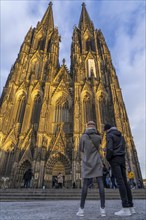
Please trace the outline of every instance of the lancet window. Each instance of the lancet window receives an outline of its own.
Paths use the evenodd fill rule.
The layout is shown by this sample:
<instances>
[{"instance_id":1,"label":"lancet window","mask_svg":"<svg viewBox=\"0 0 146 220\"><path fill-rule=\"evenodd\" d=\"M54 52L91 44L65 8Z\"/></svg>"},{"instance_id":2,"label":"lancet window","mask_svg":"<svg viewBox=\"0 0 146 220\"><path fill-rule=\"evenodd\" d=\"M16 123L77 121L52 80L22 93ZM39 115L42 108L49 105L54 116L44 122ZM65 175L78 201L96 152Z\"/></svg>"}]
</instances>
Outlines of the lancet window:
<instances>
[{"instance_id":1,"label":"lancet window","mask_svg":"<svg viewBox=\"0 0 146 220\"><path fill-rule=\"evenodd\" d=\"M32 69L32 74L34 74L35 78L35 79L39 79L39 74L40 76L39 72L40 74L40 68L39 61L34 61L32 64L32 68L31 71Z\"/></svg>"},{"instance_id":2,"label":"lancet window","mask_svg":"<svg viewBox=\"0 0 146 220\"><path fill-rule=\"evenodd\" d=\"M94 51L95 51L95 43L93 39L87 39L86 44L86 51L91 51L89 50Z\"/></svg>"},{"instance_id":3,"label":"lancet window","mask_svg":"<svg viewBox=\"0 0 146 220\"><path fill-rule=\"evenodd\" d=\"M66 102L58 102L55 108L55 122L69 122L69 106L68 101L64 101Z\"/></svg>"},{"instance_id":4,"label":"lancet window","mask_svg":"<svg viewBox=\"0 0 146 220\"><path fill-rule=\"evenodd\" d=\"M94 59L88 59L88 77L90 78L92 76L96 77L96 72L95 63Z\"/></svg>"},{"instance_id":5,"label":"lancet window","mask_svg":"<svg viewBox=\"0 0 146 220\"><path fill-rule=\"evenodd\" d=\"M91 113L92 109L91 100L90 101L89 97L85 97L83 101L83 105L84 119L84 123L87 123L90 119L91 121Z\"/></svg>"},{"instance_id":6,"label":"lancet window","mask_svg":"<svg viewBox=\"0 0 146 220\"><path fill-rule=\"evenodd\" d=\"M43 50L44 50L45 46L45 39L40 39L39 43L38 44L38 49Z\"/></svg>"},{"instance_id":7,"label":"lancet window","mask_svg":"<svg viewBox=\"0 0 146 220\"><path fill-rule=\"evenodd\" d=\"M102 94L99 99L99 103L100 115L101 120L103 124L104 124L107 118L106 118L108 114L106 106L106 101L104 97L103 96Z\"/></svg>"},{"instance_id":8,"label":"lancet window","mask_svg":"<svg viewBox=\"0 0 146 220\"><path fill-rule=\"evenodd\" d=\"M21 123L22 123L25 109L26 103L26 101L25 96L21 96L19 100L18 98L19 105L18 106L16 118L16 122Z\"/></svg>"},{"instance_id":9,"label":"lancet window","mask_svg":"<svg viewBox=\"0 0 146 220\"><path fill-rule=\"evenodd\" d=\"M39 122L41 107L41 97L38 95L37 95L34 100L34 103L32 112L32 116L31 120L32 124L38 124Z\"/></svg>"}]
</instances>

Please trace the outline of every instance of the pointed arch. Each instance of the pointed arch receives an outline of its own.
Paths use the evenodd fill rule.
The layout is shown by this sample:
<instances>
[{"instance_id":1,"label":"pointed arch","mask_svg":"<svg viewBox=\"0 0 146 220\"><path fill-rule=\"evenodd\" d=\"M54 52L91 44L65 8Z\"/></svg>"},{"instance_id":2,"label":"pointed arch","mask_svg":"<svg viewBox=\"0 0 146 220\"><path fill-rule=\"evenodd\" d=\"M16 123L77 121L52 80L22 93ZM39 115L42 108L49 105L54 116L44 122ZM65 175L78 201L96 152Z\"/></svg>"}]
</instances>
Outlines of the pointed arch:
<instances>
[{"instance_id":1,"label":"pointed arch","mask_svg":"<svg viewBox=\"0 0 146 220\"><path fill-rule=\"evenodd\" d=\"M53 96L52 102L54 106L54 122L70 122L71 119L70 110L72 106L72 102L71 98L68 93L62 92L57 92L54 97Z\"/></svg>"},{"instance_id":2,"label":"pointed arch","mask_svg":"<svg viewBox=\"0 0 146 220\"><path fill-rule=\"evenodd\" d=\"M85 34L84 32L85 46L85 50L88 51L94 51L95 52L96 51L95 46L95 40L93 36L89 30L90 29L86 29Z\"/></svg>"},{"instance_id":3,"label":"pointed arch","mask_svg":"<svg viewBox=\"0 0 146 220\"><path fill-rule=\"evenodd\" d=\"M48 174L52 175L53 169L55 165L57 162L61 162L64 167L65 171L66 176L67 175L70 174L71 168L71 164L68 158L63 154L59 152L59 153L51 155L51 156L48 160L46 166L46 174Z\"/></svg>"},{"instance_id":4,"label":"pointed arch","mask_svg":"<svg viewBox=\"0 0 146 220\"><path fill-rule=\"evenodd\" d=\"M106 123L108 121L109 111L107 111L107 105L108 97L106 92L103 86L103 85L100 84L100 85L96 94L96 98L97 102L98 112L100 120L100 123L101 125Z\"/></svg>"},{"instance_id":5,"label":"pointed arch","mask_svg":"<svg viewBox=\"0 0 146 220\"><path fill-rule=\"evenodd\" d=\"M19 187L23 185L23 176L26 171L26 170L31 169L32 165L30 161L28 160L24 160L26 161L21 162L18 167L18 170L16 176L16 182L17 186L15 187Z\"/></svg>"},{"instance_id":6,"label":"pointed arch","mask_svg":"<svg viewBox=\"0 0 146 220\"><path fill-rule=\"evenodd\" d=\"M40 66L39 62L36 58L34 61L33 59L32 66L31 70L33 75L34 75L34 79L37 79L35 80L39 79L39 76Z\"/></svg>"},{"instance_id":7,"label":"pointed arch","mask_svg":"<svg viewBox=\"0 0 146 220\"><path fill-rule=\"evenodd\" d=\"M69 120L69 105L68 100L64 100L60 99L56 102L55 109L55 122L68 122Z\"/></svg>"},{"instance_id":8,"label":"pointed arch","mask_svg":"<svg viewBox=\"0 0 146 220\"><path fill-rule=\"evenodd\" d=\"M42 104L42 99L40 94L38 92L33 98L33 106L32 111L31 122L33 125L37 125L38 126L40 115Z\"/></svg>"},{"instance_id":9,"label":"pointed arch","mask_svg":"<svg viewBox=\"0 0 146 220\"><path fill-rule=\"evenodd\" d=\"M33 45L33 47L36 51L38 49L39 43L43 36L43 32L40 30L35 37Z\"/></svg>"},{"instance_id":10,"label":"pointed arch","mask_svg":"<svg viewBox=\"0 0 146 220\"><path fill-rule=\"evenodd\" d=\"M96 121L95 110L95 105L92 95L89 91L84 91L81 96L82 98L82 102L83 116L84 126L85 126L87 122L91 120Z\"/></svg>"},{"instance_id":11,"label":"pointed arch","mask_svg":"<svg viewBox=\"0 0 146 220\"><path fill-rule=\"evenodd\" d=\"M94 59L90 59L92 58L88 59L87 66L88 64L88 77L92 77L92 75L95 77L97 77L96 72L95 63Z\"/></svg>"},{"instance_id":12,"label":"pointed arch","mask_svg":"<svg viewBox=\"0 0 146 220\"><path fill-rule=\"evenodd\" d=\"M16 112L15 115L15 122L18 123L22 124L25 110L26 104L26 92L23 90L21 90L17 92L16 95L16 101L14 107L14 111Z\"/></svg>"}]
</instances>

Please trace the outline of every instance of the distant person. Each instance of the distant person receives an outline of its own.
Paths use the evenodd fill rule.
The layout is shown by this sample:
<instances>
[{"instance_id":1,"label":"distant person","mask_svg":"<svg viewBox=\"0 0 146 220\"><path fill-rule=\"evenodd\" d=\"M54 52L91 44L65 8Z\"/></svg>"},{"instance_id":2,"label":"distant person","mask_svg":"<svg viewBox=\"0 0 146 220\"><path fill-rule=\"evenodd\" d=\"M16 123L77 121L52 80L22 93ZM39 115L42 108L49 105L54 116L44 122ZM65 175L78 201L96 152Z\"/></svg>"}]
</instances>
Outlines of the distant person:
<instances>
[{"instance_id":1,"label":"distant person","mask_svg":"<svg viewBox=\"0 0 146 220\"><path fill-rule=\"evenodd\" d=\"M109 188L108 185L107 181L107 177L109 173L108 169L106 167L104 163L103 166L103 178L104 188Z\"/></svg>"},{"instance_id":2,"label":"distant person","mask_svg":"<svg viewBox=\"0 0 146 220\"><path fill-rule=\"evenodd\" d=\"M117 188L117 185L116 180L113 174L111 167L109 168L109 172L111 183L110 188Z\"/></svg>"},{"instance_id":3,"label":"distant person","mask_svg":"<svg viewBox=\"0 0 146 220\"><path fill-rule=\"evenodd\" d=\"M129 169L128 172L129 186L130 184L131 189L134 189L136 185L134 181L134 172Z\"/></svg>"},{"instance_id":4,"label":"distant person","mask_svg":"<svg viewBox=\"0 0 146 220\"><path fill-rule=\"evenodd\" d=\"M75 181L74 183L73 181L72 188L76 188L76 186Z\"/></svg>"},{"instance_id":5,"label":"distant person","mask_svg":"<svg viewBox=\"0 0 146 220\"><path fill-rule=\"evenodd\" d=\"M122 202L122 207L123 207L120 211L116 212L115 211L115 215L120 216L129 216L132 214L136 213L134 208L133 206L133 202L131 190L127 181L126 172L125 153L125 141L120 131L118 131L116 127L111 126L110 124L106 124L104 127L104 131L106 132L106 139L107 143L106 144L107 148L107 152L106 157L109 162L110 163L113 174L116 179L118 185L121 198Z\"/></svg>"},{"instance_id":6,"label":"distant person","mask_svg":"<svg viewBox=\"0 0 146 220\"><path fill-rule=\"evenodd\" d=\"M97 183L98 183L100 199L100 212L101 216L106 216L105 207L105 196L103 180L102 175L103 177L103 167L101 159L99 152L99 147L101 142L101 138L99 134L96 129L95 124L92 120L87 123L87 127L85 131L85 132L80 139L79 148L80 153L81 151L82 157L82 172L83 184L81 196L80 206L78 212L75 214L78 216L84 216L84 209L88 188L90 186L92 178L96 178Z\"/></svg>"},{"instance_id":7,"label":"distant person","mask_svg":"<svg viewBox=\"0 0 146 220\"><path fill-rule=\"evenodd\" d=\"M53 176L52 181L52 188L57 188L58 186L58 181L56 176Z\"/></svg>"},{"instance_id":8,"label":"distant person","mask_svg":"<svg viewBox=\"0 0 146 220\"><path fill-rule=\"evenodd\" d=\"M142 189L143 187L142 183L140 179L138 179L137 186L140 190L141 187Z\"/></svg>"},{"instance_id":9,"label":"distant person","mask_svg":"<svg viewBox=\"0 0 146 220\"><path fill-rule=\"evenodd\" d=\"M60 172L57 177L58 184L58 188L62 188L63 186L63 176Z\"/></svg>"},{"instance_id":10,"label":"distant person","mask_svg":"<svg viewBox=\"0 0 146 220\"><path fill-rule=\"evenodd\" d=\"M24 188L30 188L31 178L32 180L33 174L31 169L28 169L24 174L23 178L24 182Z\"/></svg>"}]
</instances>

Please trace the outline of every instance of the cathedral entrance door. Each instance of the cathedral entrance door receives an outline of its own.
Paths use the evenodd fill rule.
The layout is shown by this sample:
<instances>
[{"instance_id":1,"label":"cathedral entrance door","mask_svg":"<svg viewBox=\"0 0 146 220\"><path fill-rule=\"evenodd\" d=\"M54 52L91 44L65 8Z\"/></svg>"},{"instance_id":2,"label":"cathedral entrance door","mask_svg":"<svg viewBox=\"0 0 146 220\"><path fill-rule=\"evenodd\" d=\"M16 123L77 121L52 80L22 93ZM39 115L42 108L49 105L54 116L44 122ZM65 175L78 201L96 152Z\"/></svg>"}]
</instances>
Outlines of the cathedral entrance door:
<instances>
[{"instance_id":1,"label":"cathedral entrance door","mask_svg":"<svg viewBox=\"0 0 146 220\"><path fill-rule=\"evenodd\" d=\"M29 161L26 161L22 164L21 165L19 168L16 178L15 186L18 187L23 187L24 185L24 181L23 177L25 172L29 169L31 169L31 165Z\"/></svg>"},{"instance_id":2,"label":"cathedral entrance door","mask_svg":"<svg viewBox=\"0 0 146 220\"><path fill-rule=\"evenodd\" d=\"M62 162L58 161L54 166L53 168L52 175L52 187L54 188L58 188L57 179L58 174L61 173L63 176L63 186L65 186L65 168Z\"/></svg>"}]
</instances>

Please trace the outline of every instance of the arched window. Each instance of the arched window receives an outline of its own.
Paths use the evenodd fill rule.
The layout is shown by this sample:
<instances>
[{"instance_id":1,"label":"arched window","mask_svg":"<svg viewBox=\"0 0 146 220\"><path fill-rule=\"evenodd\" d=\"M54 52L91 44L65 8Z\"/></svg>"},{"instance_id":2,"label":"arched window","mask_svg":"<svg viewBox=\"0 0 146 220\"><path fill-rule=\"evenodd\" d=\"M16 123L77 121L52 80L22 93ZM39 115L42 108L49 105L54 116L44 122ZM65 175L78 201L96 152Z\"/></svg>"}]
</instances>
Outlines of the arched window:
<instances>
[{"instance_id":1,"label":"arched window","mask_svg":"<svg viewBox=\"0 0 146 220\"><path fill-rule=\"evenodd\" d=\"M55 108L55 122L69 122L69 106L68 101L64 101L66 102L58 102Z\"/></svg>"},{"instance_id":2,"label":"arched window","mask_svg":"<svg viewBox=\"0 0 146 220\"><path fill-rule=\"evenodd\" d=\"M91 50L95 52L96 51L95 46L95 42L93 38L91 41Z\"/></svg>"},{"instance_id":3,"label":"arched window","mask_svg":"<svg viewBox=\"0 0 146 220\"><path fill-rule=\"evenodd\" d=\"M22 123L24 115L24 113L26 105L26 100L24 95L23 97L22 97L18 100L19 104L18 106L16 118L16 122L21 123Z\"/></svg>"},{"instance_id":4,"label":"arched window","mask_svg":"<svg viewBox=\"0 0 146 220\"><path fill-rule=\"evenodd\" d=\"M89 51L91 48L91 43L89 39L86 41L86 51Z\"/></svg>"},{"instance_id":5,"label":"arched window","mask_svg":"<svg viewBox=\"0 0 146 220\"><path fill-rule=\"evenodd\" d=\"M88 121L93 120L91 121L96 121L96 116L95 111L96 113L95 109L95 105L92 101L89 96L85 96L83 102L83 106L84 120L85 125Z\"/></svg>"},{"instance_id":6,"label":"arched window","mask_svg":"<svg viewBox=\"0 0 146 220\"><path fill-rule=\"evenodd\" d=\"M47 51L48 53L51 52L51 41L49 39L47 47Z\"/></svg>"},{"instance_id":7,"label":"arched window","mask_svg":"<svg viewBox=\"0 0 146 220\"><path fill-rule=\"evenodd\" d=\"M44 50L45 46L45 39L41 39L38 44L38 49L43 50Z\"/></svg>"},{"instance_id":8,"label":"arched window","mask_svg":"<svg viewBox=\"0 0 146 220\"><path fill-rule=\"evenodd\" d=\"M32 66L31 71L33 75L33 79L38 80L40 75L40 65L38 60L36 60L32 62Z\"/></svg>"},{"instance_id":9,"label":"arched window","mask_svg":"<svg viewBox=\"0 0 146 220\"><path fill-rule=\"evenodd\" d=\"M84 99L83 103L84 113L84 123L87 123L90 119L91 121L91 115L90 117L91 111L91 103L89 99Z\"/></svg>"},{"instance_id":10,"label":"arched window","mask_svg":"<svg viewBox=\"0 0 146 220\"><path fill-rule=\"evenodd\" d=\"M103 95L102 93L99 99L99 104L100 114L101 122L104 124L108 119L109 112L107 112L106 101Z\"/></svg>"},{"instance_id":11,"label":"arched window","mask_svg":"<svg viewBox=\"0 0 146 220\"><path fill-rule=\"evenodd\" d=\"M32 124L38 124L39 122L41 107L42 103L41 102L41 98L38 94L35 98L32 112L32 116L31 120Z\"/></svg>"},{"instance_id":12,"label":"arched window","mask_svg":"<svg viewBox=\"0 0 146 220\"><path fill-rule=\"evenodd\" d=\"M88 77L91 77L93 75L95 77L97 77L96 74L95 62L94 59L88 59Z\"/></svg>"},{"instance_id":13,"label":"arched window","mask_svg":"<svg viewBox=\"0 0 146 220\"><path fill-rule=\"evenodd\" d=\"M67 122L69 122L69 108L68 101L66 101L62 106L62 121Z\"/></svg>"},{"instance_id":14,"label":"arched window","mask_svg":"<svg viewBox=\"0 0 146 220\"><path fill-rule=\"evenodd\" d=\"M90 51L90 50L95 52L95 43L94 39L87 39L86 44L86 51Z\"/></svg>"}]
</instances>

